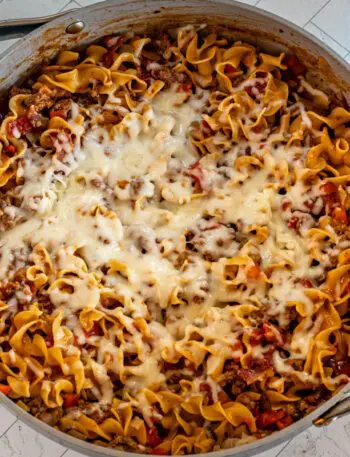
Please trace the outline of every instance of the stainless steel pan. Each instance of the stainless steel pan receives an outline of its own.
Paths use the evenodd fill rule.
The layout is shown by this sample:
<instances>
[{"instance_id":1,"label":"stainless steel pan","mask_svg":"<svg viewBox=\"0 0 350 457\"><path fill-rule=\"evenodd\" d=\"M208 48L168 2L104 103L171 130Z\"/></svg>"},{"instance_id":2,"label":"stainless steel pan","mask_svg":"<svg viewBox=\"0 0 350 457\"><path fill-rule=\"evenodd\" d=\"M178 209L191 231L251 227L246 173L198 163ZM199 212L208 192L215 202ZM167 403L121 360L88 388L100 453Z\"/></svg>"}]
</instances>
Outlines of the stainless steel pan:
<instances>
[{"instance_id":1,"label":"stainless steel pan","mask_svg":"<svg viewBox=\"0 0 350 457\"><path fill-rule=\"evenodd\" d=\"M54 57L59 49L82 47L104 35L129 30L167 29L181 24L196 23L206 23L227 28L235 37L249 42L271 52L287 50L296 54L309 69L317 85L338 100L350 104L350 75L349 66L329 48L307 32L292 24L276 16L238 2L227 0L112 0L70 12L59 17L31 33L11 47L0 58L0 94L5 93L12 85L40 67L42 63ZM296 435L311 425L322 426L343 415L350 412L350 384L320 406L312 413L287 428L258 441L235 448L208 453L202 455L220 457L229 456L249 456L268 449ZM49 426L22 410L6 397L0 396L0 402L27 424L38 432L69 448L95 457L110 456L129 457L130 453L105 448L78 440ZM30 21L27 27L46 22L47 18ZM16 26L20 24L0 20L0 26ZM18 33L17 29L11 28L12 33Z\"/></svg>"}]
</instances>

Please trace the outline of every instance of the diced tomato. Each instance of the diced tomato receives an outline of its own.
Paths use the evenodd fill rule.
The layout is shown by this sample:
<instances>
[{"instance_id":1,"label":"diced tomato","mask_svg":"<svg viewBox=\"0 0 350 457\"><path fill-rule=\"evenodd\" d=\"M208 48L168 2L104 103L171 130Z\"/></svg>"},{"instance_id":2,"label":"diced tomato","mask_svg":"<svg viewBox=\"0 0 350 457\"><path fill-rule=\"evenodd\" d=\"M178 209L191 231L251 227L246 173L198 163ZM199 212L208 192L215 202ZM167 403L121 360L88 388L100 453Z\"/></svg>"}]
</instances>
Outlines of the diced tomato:
<instances>
[{"instance_id":1,"label":"diced tomato","mask_svg":"<svg viewBox=\"0 0 350 457\"><path fill-rule=\"evenodd\" d=\"M287 55L283 60L283 64L285 64L295 77L296 76L300 76L305 74L306 72L306 68L299 60L295 55Z\"/></svg>"},{"instance_id":2,"label":"diced tomato","mask_svg":"<svg viewBox=\"0 0 350 457\"><path fill-rule=\"evenodd\" d=\"M153 449L152 452L155 455L166 455L168 454L167 451L161 448L155 448L157 449Z\"/></svg>"},{"instance_id":3,"label":"diced tomato","mask_svg":"<svg viewBox=\"0 0 350 457\"><path fill-rule=\"evenodd\" d=\"M177 92L184 92L188 93L192 91L192 84L191 82L187 82L185 83L180 83L177 88Z\"/></svg>"},{"instance_id":4,"label":"diced tomato","mask_svg":"<svg viewBox=\"0 0 350 457\"><path fill-rule=\"evenodd\" d=\"M248 86L250 87L246 87L245 90L244 88L245 92L247 92L250 97L254 97L253 90L253 86Z\"/></svg>"},{"instance_id":5,"label":"diced tomato","mask_svg":"<svg viewBox=\"0 0 350 457\"><path fill-rule=\"evenodd\" d=\"M34 128L27 117L20 117L8 123L8 130L9 134L14 135L12 136L18 137L18 132L20 135L24 135Z\"/></svg>"},{"instance_id":6,"label":"diced tomato","mask_svg":"<svg viewBox=\"0 0 350 457\"><path fill-rule=\"evenodd\" d=\"M64 408L68 408L72 407L77 406L79 402L79 398L80 398L78 394L69 393L65 393L63 397L63 404Z\"/></svg>"},{"instance_id":7,"label":"diced tomato","mask_svg":"<svg viewBox=\"0 0 350 457\"><path fill-rule=\"evenodd\" d=\"M252 346L256 346L262 343L264 335L262 329L254 329L251 331L250 338L250 343Z\"/></svg>"},{"instance_id":8,"label":"diced tomato","mask_svg":"<svg viewBox=\"0 0 350 457\"><path fill-rule=\"evenodd\" d=\"M63 110L55 110L50 112L50 118L56 117L60 117L61 118L66 119L66 111L62 109Z\"/></svg>"},{"instance_id":9,"label":"diced tomato","mask_svg":"<svg viewBox=\"0 0 350 457\"><path fill-rule=\"evenodd\" d=\"M287 226L288 224L288 227L294 230L296 230L299 222L299 218L295 216L292 216L289 220Z\"/></svg>"},{"instance_id":10,"label":"diced tomato","mask_svg":"<svg viewBox=\"0 0 350 457\"><path fill-rule=\"evenodd\" d=\"M4 384L0 384L0 392L7 396L9 395L10 390L10 386Z\"/></svg>"},{"instance_id":11,"label":"diced tomato","mask_svg":"<svg viewBox=\"0 0 350 457\"><path fill-rule=\"evenodd\" d=\"M101 335L102 331L102 330L98 322L95 321L92 328L88 331L86 331L84 330L85 335L87 338L92 336Z\"/></svg>"},{"instance_id":12,"label":"diced tomato","mask_svg":"<svg viewBox=\"0 0 350 457\"><path fill-rule=\"evenodd\" d=\"M255 264L254 266L251 266L247 268L246 275L248 280L256 280L260 277L261 271L259 266Z\"/></svg>"},{"instance_id":13,"label":"diced tomato","mask_svg":"<svg viewBox=\"0 0 350 457\"><path fill-rule=\"evenodd\" d=\"M308 288L312 288L313 286L313 285L310 280L306 279L307 278L303 278L299 280L299 283L305 287Z\"/></svg>"},{"instance_id":14,"label":"diced tomato","mask_svg":"<svg viewBox=\"0 0 350 457\"><path fill-rule=\"evenodd\" d=\"M275 424L279 421L280 421L286 416L286 412L282 410L277 410L279 411L266 411L258 415L256 422L258 428L265 429Z\"/></svg>"},{"instance_id":15,"label":"diced tomato","mask_svg":"<svg viewBox=\"0 0 350 457\"><path fill-rule=\"evenodd\" d=\"M237 69L233 66L230 64L226 64L225 67L225 73L232 74L237 72Z\"/></svg>"},{"instance_id":16,"label":"diced tomato","mask_svg":"<svg viewBox=\"0 0 350 457\"><path fill-rule=\"evenodd\" d=\"M348 221L347 213L346 213L345 209L340 207L336 207L333 211L332 213L332 217L339 222L343 224L347 225Z\"/></svg>"},{"instance_id":17,"label":"diced tomato","mask_svg":"<svg viewBox=\"0 0 350 457\"><path fill-rule=\"evenodd\" d=\"M290 68L294 67L298 62L298 60L296 56L294 55L286 55L283 60L283 64Z\"/></svg>"},{"instance_id":18,"label":"diced tomato","mask_svg":"<svg viewBox=\"0 0 350 457\"><path fill-rule=\"evenodd\" d=\"M162 443L162 439L159 436L157 428L153 427L149 427L148 429L147 427L147 443L150 447L154 448L158 446Z\"/></svg>"},{"instance_id":19,"label":"diced tomato","mask_svg":"<svg viewBox=\"0 0 350 457\"><path fill-rule=\"evenodd\" d=\"M116 55L115 51L111 50L106 52L103 57L103 63L105 67L110 68L112 65L116 56Z\"/></svg>"},{"instance_id":20,"label":"diced tomato","mask_svg":"<svg viewBox=\"0 0 350 457\"><path fill-rule=\"evenodd\" d=\"M326 182L328 183L323 184L320 188L323 194L325 195L329 195L335 193L339 192L338 191L337 187L332 183L330 182Z\"/></svg>"},{"instance_id":21,"label":"diced tomato","mask_svg":"<svg viewBox=\"0 0 350 457\"><path fill-rule=\"evenodd\" d=\"M251 130L255 133L260 133L262 128L261 125L257 125L251 128Z\"/></svg>"},{"instance_id":22,"label":"diced tomato","mask_svg":"<svg viewBox=\"0 0 350 457\"><path fill-rule=\"evenodd\" d=\"M4 152L11 156L16 153L17 150L15 146L11 144L8 145L3 148Z\"/></svg>"},{"instance_id":23,"label":"diced tomato","mask_svg":"<svg viewBox=\"0 0 350 457\"><path fill-rule=\"evenodd\" d=\"M269 323L263 323L262 329L263 331L264 338L267 342L272 343L274 343L278 345L283 344L283 340L281 335L278 329L271 324Z\"/></svg>"},{"instance_id":24,"label":"diced tomato","mask_svg":"<svg viewBox=\"0 0 350 457\"><path fill-rule=\"evenodd\" d=\"M233 345L232 343L232 347L233 351L237 351L242 350L242 344L240 340L237 340Z\"/></svg>"},{"instance_id":25,"label":"diced tomato","mask_svg":"<svg viewBox=\"0 0 350 457\"><path fill-rule=\"evenodd\" d=\"M296 76L300 76L305 75L306 71L306 68L302 63L298 62L297 64L293 66L291 70L295 77Z\"/></svg>"},{"instance_id":26,"label":"diced tomato","mask_svg":"<svg viewBox=\"0 0 350 457\"><path fill-rule=\"evenodd\" d=\"M293 423L293 418L290 416L288 415L286 416L280 420L279 419L276 423L278 429L281 430L285 428Z\"/></svg>"}]
</instances>

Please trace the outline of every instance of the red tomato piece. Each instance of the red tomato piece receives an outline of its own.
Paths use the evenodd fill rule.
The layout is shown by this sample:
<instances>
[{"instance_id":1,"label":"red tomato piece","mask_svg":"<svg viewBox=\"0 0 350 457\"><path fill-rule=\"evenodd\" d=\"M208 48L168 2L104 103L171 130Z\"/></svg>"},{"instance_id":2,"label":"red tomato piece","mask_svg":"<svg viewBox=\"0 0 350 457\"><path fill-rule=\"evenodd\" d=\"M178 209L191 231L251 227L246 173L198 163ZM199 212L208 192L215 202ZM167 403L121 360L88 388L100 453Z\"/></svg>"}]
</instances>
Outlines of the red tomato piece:
<instances>
[{"instance_id":1,"label":"red tomato piece","mask_svg":"<svg viewBox=\"0 0 350 457\"><path fill-rule=\"evenodd\" d=\"M4 152L12 156L12 155L16 153L17 150L15 146L11 144L9 145L4 147Z\"/></svg>"},{"instance_id":2,"label":"red tomato piece","mask_svg":"<svg viewBox=\"0 0 350 457\"><path fill-rule=\"evenodd\" d=\"M295 77L303 75L306 73L306 68L299 60L295 55L287 55L283 60L283 62Z\"/></svg>"},{"instance_id":3,"label":"red tomato piece","mask_svg":"<svg viewBox=\"0 0 350 457\"><path fill-rule=\"evenodd\" d=\"M283 339L279 331L276 327L269 323L263 323L262 329L263 331L264 337L267 342L274 343L278 345L283 343Z\"/></svg>"},{"instance_id":4,"label":"red tomato piece","mask_svg":"<svg viewBox=\"0 0 350 457\"><path fill-rule=\"evenodd\" d=\"M293 418L290 416L288 415L286 416L280 420L276 422L277 427L280 431L281 430L285 428L293 423Z\"/></svg>"},{"instance_id":5,"label":"red tomato piece","mask_svg":"<svg viewBox=\"0 0 350 457\"><path fill-rule=\"evenodd\" d=\"M181 83L178 85L177 92L184 92L188 93L192 91L192 82L188 82L184 83Z\"/></svg>"},{"instance_id":6,"label":"red tomato piece","mask_svg":"<svg viewBox=\"0 0 350 457\"><path fill-rule=\"evenodd\" d=\"M332 183L330 182L326 182L328 183L323 184L320 188L323 194L325 195L329 195L335 193L339 192L338 191L337 187Z\"/></svg>"},{"instance_id":7,"label":"red tomato piece","mask_svg":"<svg viewBox=\"0 0 350 457\"><path fill-rule=\"evenodd\" d=\"M232 74L237 72L237 70L234 66L230 64L226 64L225 67L225 73Z\"/></svg>"},{"instance_id":8,"label":"red tomato piece","mask_svg":"<svg viewBox=\"0 0 350 457\"><path fill-rule=\"evenodd\" d=\"M240 340L237 340L232 346L233 351L243 350L242 349L242 344Z\"/></svg>"},{"instance_id":9,"label":"red tomato piece","mask_svg":"<svg viewBox=\"0 0 350 457\"><path fill-rule=\"evenodd\" d=\"M56 117L60 117L61 118L66 119L66 114L65 110L61 109L63 110L55 110L50 112L50 118Z\"/></svg>"},{"instance_id":10,"label":"red tomato piece","mask_svg":"<svg viewBox=\"0 0 350 457\"><path fill-rule=\"evenodd\" d=\"M257 125L253 127L252 128L251 130L255 133L260 133L262 129L261 125Z\"/></svg>"},{"instance_id":11,"label":"red tomato piece","mask_svg":"<svg viewBox=\"0 0 350 457\"><path fill-rule=\"evenodd\" d=\"M152 453L155 455L166 455L168 454L167 451L161 448L155 448L157 449L153 449Z\"/></svg>"},{"instance_id":12,"label":"red tomato piece","mask_svg":"<svg viewBox=\"0 0 350 457\"><path fill-rule=\"evenodd\" d=\"M283 60L283 64L290 68L294 67L298 62L298 60L296 56L294 55L286 55Z\"/></svg>"},{"instance_id":13,"label":"red tomato piece","mask_svg":"<svg viewBox=\"0 0 350 457\"><path fill-rule=\"evenodd\" d=\"M256 346L262 343L264 336L262 329L253 329L250 336L250 343L252 346Z\"/></svg>"},{"instance_id":14,"label":"red tomato piece","mask_svg":"<svg viewBox=\"0 0 350 457\"><path fill-rule=\"evenodd\" d=\"M85 335L87 338L92 336L101 335L101 330L102 330L98 322L95 321L92 328L88 331L86 331L84 330Z\"/></svg>"},{"instance_id":15,"label":"red tomato piece","mask_svg":"<svg viewBox=\"0 0 350 457\"><path fill-rule=\"evenodd\" d=\"M298 62L298 63L294 65L291 69L292 72L294 76L301 76L305 74L306 72L306 68L302 63Z\"/></svg>"},{"instance_id":16,"label":"red tomato piece","mask_svg":"<svg viewBox=\"0 0 350 457\"><path fill-rule=\"evenodd\" d=\"M9 395L10 390L10 386L4 384L0 384L0 392L7 396Z\"/></svg>"},{"instance_id":17,"label":"red tomato piece","mask_svg":"<svg viewBox=\"0 0 350 457\"><path fill-rule=\"evenodd\" d=\"M258 415L256 422L258 427L262 429L265 429L275 424L279 421L280 421L285 417L286 413L286 412L282 410L277 410L279 411L266 411Z\"/></svg>"},{"instance_id":18,"label":"red tomato piece","mask_svg":"<svg viewBox=\"0 0 350 457\"><path fill-rule=\"evenodd\" d=\"M147 430L147 443L150 447L154 448L158 446L162 443L162 439L159 436L157 428L153 427L149 427Z\"/></svg>"},{"instance_id":19,"label":"red tomato piece","mask_svg":"<svg viewBox=\"0 0 350 457\"><path fill-rule=\"evenodd\" d=\"M312 288L313 286L313 285L310 280L303 278L304 279L300 279L299 282L301 284L305 287L308 288Z\"/></svg>"},{"instance_id":20,"label":"red tomato piece","mask_svg":"<svg viewBox=\"0 0 350 457\"><path fill-rule=\"evenodd\" d=\"M64 408L68 408L73 407L78 405L79 401L80 398L78 394L69 393L65 393L63 397L63 404Z\"/></svg>"},{"instance_id":21,"label":"red tomato piece","mask_svg":"<svg viewBox=\"0 0 350 457\"><path fill-rule=\"evenodd\" d=\"M254 98L253 90L253 86L248 86L250 87L246 87L245 90L244 88L245 92L247 92L250 97Z\"/></svg>"},{"instance_id":22,"label":"red tomato piece","mask_svg":"<svg viewBox=\"0 0 350 457\"><path fill-rule=\"evenodd\" d=\"M256 265L248 267L246 274L248 280L256 280L260 277L261 271L259 266L255 264Z\"/></svg>"},{"instance_id":23,"label":"red tomato piece","mask_svg":"<svg viewBox=\"0 0 350 457\"><path fill-rule=\"evenodd\" d=\"M10 134L16 137L17 135L16 136L17 131L21 134L19 135L24 135L34 128L27 117L20 117L8 123L8 130Z\"/></svg>"}]
</instances>

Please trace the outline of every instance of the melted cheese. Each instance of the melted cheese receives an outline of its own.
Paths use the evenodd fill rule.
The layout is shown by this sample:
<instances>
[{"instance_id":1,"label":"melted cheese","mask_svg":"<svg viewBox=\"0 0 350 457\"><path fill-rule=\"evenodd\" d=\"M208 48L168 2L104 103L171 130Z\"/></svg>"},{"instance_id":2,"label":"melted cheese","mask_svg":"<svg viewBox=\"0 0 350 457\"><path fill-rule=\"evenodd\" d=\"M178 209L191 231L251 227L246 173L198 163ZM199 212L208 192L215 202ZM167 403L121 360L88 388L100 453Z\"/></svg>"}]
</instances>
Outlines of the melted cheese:
<instances>
[{"instance_id":1,"label":"melted cheese","mask_svg":"<svg viewBox=\"0 0 350 457\"><path fill-rule=\"evenodd\" d=\"M87 128L83 135L82 127L71 124L80 140L73 145L61 140L61 147L65 154L63 162L31 149L20 166L24 182L17 188L22 204L17 211L8 210L17 218L17 226L1 236L0 278L4 278L13 262L25 263L32 247L38 244L45 246L54 261L54 268L71 272L66 282L53 284L48 293L54 307L64 311L64 324L74 332L80 344L90 343L96 346L96 361L90 362L95 381L94 391L102 403L111 403L114 388L107 372L113 372L123 378L127 387L142 408L145 419L150 420L151 410L142 392L144 388L158 389L167 382L161 367L164 352L170 358L176 354L174 347L184 348L195 334L212 351L207 363L208 373L213 375L233 353L240 357L241 349L233 349L243 325L227 302L243 304L259 302L268 316L278 319L281 325L288 324L289 302L302 302L308 316L312 315L313 305L304 292L304 288L296 280L309 274L308 250L304 240L289 228L281 213L282 197L276 194L276 175L286 185L281 163L298 168L300 158L305 152L302 148L281 146L274 149L254 142L235 145L225 154L209 154L201 159L188 138L193 123L200 121L208 99L208 92L200 91L190 97L171 89L162 92L143 106L142 112L128 113L114 136L98 125ZM116 347L117 332L110 331L108 336L86 336L76 315L79 311L100 308L101 291L104 287L124 300L124 306L113 313L126 328L130 335L120 346ZM274 268L267 281L248 281L244 268L237 275L237 284L247 283L245 289L226 286L225 270L225 259L243 255L259 256L263 270L279 263L289 268ZM248 146L259 156L265 165L259 169L235 169L236 160ZM291 348L296 358L305 357L309 343L309 336L303 333L293 340ZM291 202L297 208L306 186L298 182L289 188ZM249 240L249 229L263 226L268 232L266 239L259 243ZM149 334L147 342L133 323L136 318L148 319ZM124 366L123 353L138 353L140 364ZM270 348L255 347L251 354L259 358ZM280 373L288 371L284 363L276 359L275 366ZM215 399L218 392L215 380L211 378L210 383ZM200 192L193 189L199 181L201 186ZM120 267L108 269L111 261ZM185 251L188 244L192 244L192 252ZM88 271L83 270L80 262L85 262ZM103 287L97 282L103 278Z\"/></svg>"}]
</instances>

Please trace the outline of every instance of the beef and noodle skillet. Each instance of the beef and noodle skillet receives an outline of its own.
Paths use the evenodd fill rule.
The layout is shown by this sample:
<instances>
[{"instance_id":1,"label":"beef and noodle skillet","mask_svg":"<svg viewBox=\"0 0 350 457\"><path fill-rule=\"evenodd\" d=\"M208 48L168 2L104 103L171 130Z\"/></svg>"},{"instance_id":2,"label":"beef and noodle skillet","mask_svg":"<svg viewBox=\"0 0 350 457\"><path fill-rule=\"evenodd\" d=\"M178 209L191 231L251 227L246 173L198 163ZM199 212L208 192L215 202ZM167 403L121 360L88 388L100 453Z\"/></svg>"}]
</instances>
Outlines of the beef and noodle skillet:
<instances>
[{"instance_id":1,"label":"beef and noodle skillet","mask_svg":"<svg viewBox=\"0 0 350 457\"><path fill-rule=\"evenodd\" d=\"M0 391L34 416L68 434L103 446L159 455L207 452L247 443L289 426L317 407L350 380L350 317L348 305L350 294L350 149L350 113L310 83L305 66L293 55L269 55L251 45L229 39L204 26L188 25L165 34L108 36L81 52L63 50L54 62L9 92L8 113L3 115L0 132Z\"/></svg>"}]
</instances>

